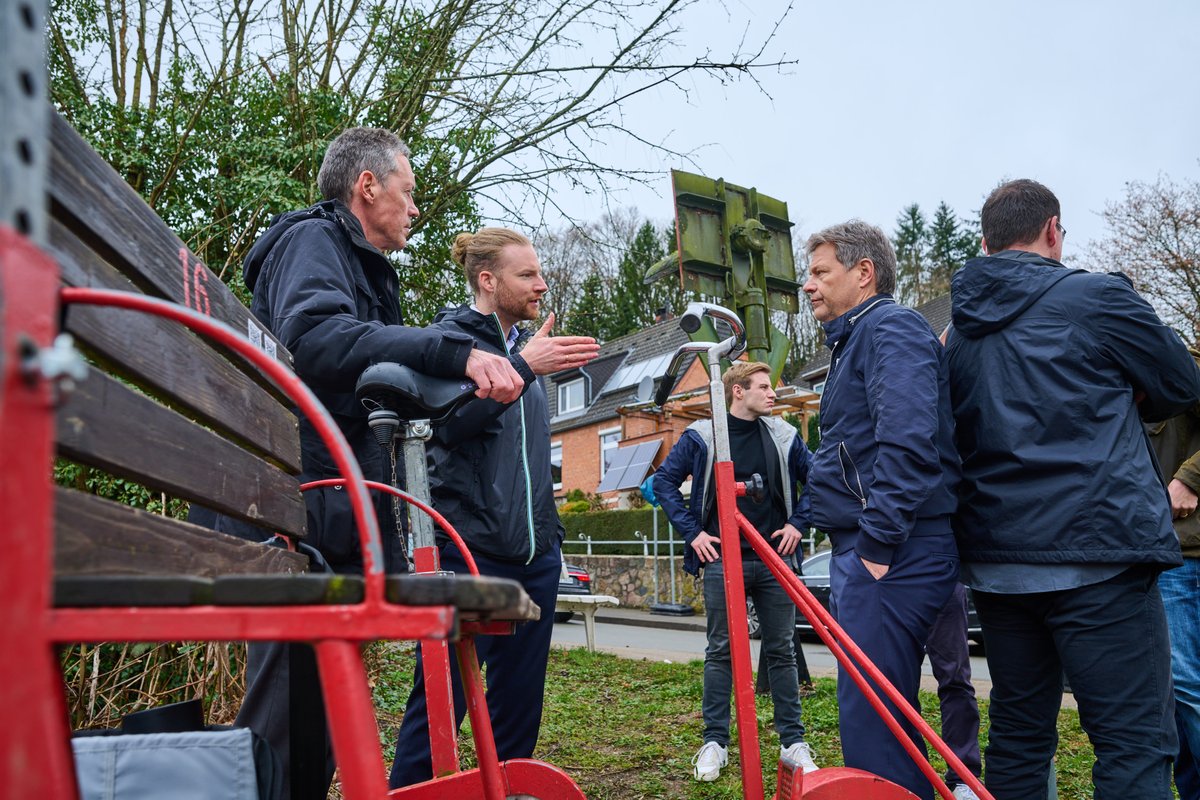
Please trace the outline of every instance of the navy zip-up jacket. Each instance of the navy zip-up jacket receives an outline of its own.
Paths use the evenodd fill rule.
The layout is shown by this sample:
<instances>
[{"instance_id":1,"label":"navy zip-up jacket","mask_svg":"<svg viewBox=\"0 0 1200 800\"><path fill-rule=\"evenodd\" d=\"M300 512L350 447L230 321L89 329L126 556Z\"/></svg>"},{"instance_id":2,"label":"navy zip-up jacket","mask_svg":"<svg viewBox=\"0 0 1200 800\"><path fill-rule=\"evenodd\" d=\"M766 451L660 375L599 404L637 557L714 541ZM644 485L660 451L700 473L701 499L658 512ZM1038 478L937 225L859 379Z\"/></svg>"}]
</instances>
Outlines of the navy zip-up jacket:
<instances>
[{"instance_id":1,"label":"navy zip-up jacket","mask_svg":"<svg viewBox=\"0 0 1200 800\"><path fill-rule=\"evenodd\" d=\"M675 529L684 537L684 570L691 575L698 575L702 564L690 544L701 530L715 497L711 483L714 459L712 420L700 420L690 424L652 477L653 493ZM779 418L759 418L776 450L787 490L782 492L788 522L801 531L810 526L809 496L804 486L809 477L812 456L795 427ZM679 487L690 475L692 479L690 501L685 502ZM795 568L795 555L785 559ZM707 531L714 536L719 536L719 531Z\"/></svg>"},{"instance_id":2,"label":"navy zip-up jacket","mask_svg":"<svg viewBox=\"0 0 1200 800\"><path fill-rule=\"evenodd\" d=\"M1180 338L1162 322L1125 276L1071 270L1056 261L1025 251L1009 251L971 260L952 278L952 330L947 347L958 448L963 462L960 507L954 523L961 555L965 561L1011 563L1182 563L1166 492L1141 421L1160 421L1189 409L1200 397L1200 371Z\"/></svg>"},{"instance_id":3,"label":"navy zip-up jacket","mask_svg":"<svg viewBox=\"0 0 1200 800\"><path fill-rule=\"evenodd\" d=\"M949 534L960 468L954 445L947 370L942 346L926 320L916 311L896 304L890 295L878 294L824 325L827 346L832 349L831 364L821 401L821 440L809 482L814 526L832 536L835 546L852 540L855 551L868 561L890 565L894 550L911 536Z\"/></svg>"},{"instance_id":4,"label":"navy zip-up jacket","mask_svg":"<svg viewBox=\"0 0 1200 800\"><path fill-rule=\"evenodd\" d=\"M561 545L564 533L555 502L551 470L549 412L543 381L535 376L518 354L510 359L525 382L526 389L519 401L506 405L490 400L474 400L464 405L449 421L436 427L428 451L431 496L435 506L452 523L472 551L496 560L524 564ZM480 349L500 355L508 355L507 336L495 315L484 315L466 305L440 312L431 327L435 330L469 335ZM439 531L439 542L448 540Z\"/></svg>"}]
</instances>

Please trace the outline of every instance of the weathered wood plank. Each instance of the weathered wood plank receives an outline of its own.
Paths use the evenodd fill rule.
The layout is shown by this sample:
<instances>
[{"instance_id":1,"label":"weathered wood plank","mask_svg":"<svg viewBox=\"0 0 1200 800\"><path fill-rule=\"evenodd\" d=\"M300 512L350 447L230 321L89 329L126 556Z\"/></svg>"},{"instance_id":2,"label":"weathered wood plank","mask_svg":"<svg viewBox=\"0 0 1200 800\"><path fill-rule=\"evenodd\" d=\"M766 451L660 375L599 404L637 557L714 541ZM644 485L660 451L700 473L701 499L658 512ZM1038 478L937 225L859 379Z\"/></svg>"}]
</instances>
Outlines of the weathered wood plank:
<instances>
[{"instance_id":1,"label":"weathered wood plank","mask_svg":"<svg viewBox=\"0 0 1200 800\"><path fill-rule=\"evenodd\" d=\"M57 113L51 122L51 155L48 183L52 215L99 252L146 293L175 301L221 320L239 331L253 332L250 337L272 355L290 364L292 359L286 349L254 319L237 298L167 226L141 198Z\"/></svg>"},{"instance_id":2,"label":"weathered wood plank","mask_svg":"<svg viewBox=\"0 0 1200 800\"><path fill-rule=\"evenodd\" d=\"M308 557L279 548L261 545L83 493L59 487L55 494L55 572L61 576L155 574L179 574L210 578L230 574L265 573L302 573L308 568Z\"/></svg>"},{"instance_id":3,"label":"weathered wood plank","mask_svg":"<svg viewBox=\"0 0 1200 800\"><path fill-rule=\"evenodd\" d=\"M177 413L137 393L92 367L87 378L78 384L60 406L57 415L57 439L60 455L138 482L145 485L265 527L299 535L304 531L305 510L296 479Z\"/></svg>"},{"instance_id":4,"label":"weathered wood plank","mask_svg":"<svg viewBox=\"0 0 1200 800\"><path fill-rule=\"evenodd\" d=\"M264 388L265 378L254 366L191 333L180 324L133 312L74 305L67 313L66 328L101 353L103 357L124 365L130 374L161 394L176 397L181 405L218 430L240 438L297 471L300 458L296 416L282 400L277 388ZM135 286L57 220L50 221L50 250L61 267L63 283L72 287L138 291ZM104 322L101 315L120 315L121 323ZM176 353L172 359L164 359L159 353Z\"/></svg>"}]
</instances>

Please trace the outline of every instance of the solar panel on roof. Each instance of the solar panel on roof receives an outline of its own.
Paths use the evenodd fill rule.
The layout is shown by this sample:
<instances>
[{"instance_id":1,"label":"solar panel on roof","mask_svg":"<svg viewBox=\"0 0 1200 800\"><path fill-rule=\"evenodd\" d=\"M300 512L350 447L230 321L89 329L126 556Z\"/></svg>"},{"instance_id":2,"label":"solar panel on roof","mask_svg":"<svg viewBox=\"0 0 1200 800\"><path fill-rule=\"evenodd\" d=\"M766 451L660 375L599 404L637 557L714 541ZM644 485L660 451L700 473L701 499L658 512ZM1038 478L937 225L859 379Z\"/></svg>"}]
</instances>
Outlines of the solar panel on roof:
<instances>
[{"instance_id":1,"label":"solar panel on roof","mask_svg":"<svg viewBox=\"0 0 1200 800\"><path fill-rule=\"evenodd\" d=\"M609 463L604 478L596 489L596 493L634 488L640 485L644 479L662 443L661 439L618 448L614 454L614 459ZM616 457L619 453L622 459L618 462Z\"/></svg>"}]
</instances>

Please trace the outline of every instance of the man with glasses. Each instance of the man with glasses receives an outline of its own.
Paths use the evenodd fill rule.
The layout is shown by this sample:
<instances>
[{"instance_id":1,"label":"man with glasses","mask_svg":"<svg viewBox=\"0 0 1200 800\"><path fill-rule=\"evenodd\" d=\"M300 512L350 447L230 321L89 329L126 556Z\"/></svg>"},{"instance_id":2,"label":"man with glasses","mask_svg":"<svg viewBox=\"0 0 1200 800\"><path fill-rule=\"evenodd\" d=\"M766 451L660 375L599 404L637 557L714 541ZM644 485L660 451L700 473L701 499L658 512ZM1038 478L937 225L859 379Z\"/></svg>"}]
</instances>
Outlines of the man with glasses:
<instances>
[{"instance_id":1,"label":"man with glasses","mask_svg":"<svg viewBox=\"0 0 1200 800\"><path fill-rule=\"evenodd\" d=\"M986 785L997 800L1037 800L1046 796L1065 672L1096 757L1093 775L1096 798L1171 798L1171 764L1178 747L1174 720L1168 630L1157 582L1160 571L1182 563L1166 491L1141 423L1164 420L1188 409L1200 399L1200 373L1180 338L1162 322L1125 276L1069 269L1061 263L1064 237L1059 202L1049 189L1030 179L1001 184L985 201L981 219L985 257L970 260L952 279L952 327L946 344L956 436L963 473L954 525L962 561L962 580L974 590L992 681L989 740L984 760Z\"/></svg>"}]
</instances>

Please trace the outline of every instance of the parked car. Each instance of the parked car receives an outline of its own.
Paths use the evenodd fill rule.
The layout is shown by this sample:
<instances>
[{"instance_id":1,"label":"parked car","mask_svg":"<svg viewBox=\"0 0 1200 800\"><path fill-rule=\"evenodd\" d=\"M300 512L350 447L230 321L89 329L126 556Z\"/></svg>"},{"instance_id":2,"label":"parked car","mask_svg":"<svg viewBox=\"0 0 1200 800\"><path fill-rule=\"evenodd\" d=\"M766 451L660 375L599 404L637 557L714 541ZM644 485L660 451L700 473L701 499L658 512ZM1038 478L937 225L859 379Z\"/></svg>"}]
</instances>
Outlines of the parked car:
<instances>
[{"instance_id":1,"label":"parked car","mask_svg":"<svg viewBox=\"0 0 1200 800\"><path fill-rule=\"evenodd\" d=\"M830 596L830 578L829 578L831 551L826 550L817 553L804 560L801 565L800 576L803 583L826 610L829 610ZM982 644L981 629L970 590L968 590L968 613L967 630L968 638L977 643ZM759 630L759 622L751 600L747 597L748 617L752 638L758 638ZM804 615L797 610L796 627L806 633L813 633L812 625Z\"/></svg>"},{"instance_id":2,"label":"parked car","mask_svg":"<svg viewBox=\"0 0 1200 800\"><path fill-rule=\"evenodd\" d=\"M592 594L590 574L585 568L564 562L560 576L558 595L583 595ZM553 620L557 623L570 621L575 613L571 611L555 611Z\"/></svg>"}]
</instances>

